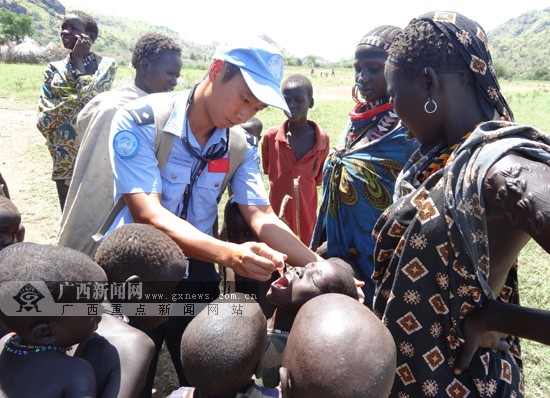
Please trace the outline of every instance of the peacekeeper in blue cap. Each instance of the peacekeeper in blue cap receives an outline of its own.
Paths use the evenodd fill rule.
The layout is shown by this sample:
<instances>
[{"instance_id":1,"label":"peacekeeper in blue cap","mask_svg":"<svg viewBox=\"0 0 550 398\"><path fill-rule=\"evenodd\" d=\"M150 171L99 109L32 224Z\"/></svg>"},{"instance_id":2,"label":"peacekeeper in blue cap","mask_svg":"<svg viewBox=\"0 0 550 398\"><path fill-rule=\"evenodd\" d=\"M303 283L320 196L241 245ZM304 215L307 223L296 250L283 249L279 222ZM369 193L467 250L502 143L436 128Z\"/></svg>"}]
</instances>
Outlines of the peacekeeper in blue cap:
<instances>
[{"instance_id":1,"label":"peacekeeper in blue cap","mask_svg":"<svg viewBox=\"0 0 550 398\"><path fill-rule=\"evenodd\" d=\"M285 261L293 266L301 266L320 258L301 242L271 208L259 166L259 155L256 147L247 143L244 159L234 173L230 181L233 198L239 205L240 211L259 241L235 244L213 238L213 227L218 211L218 198L231 161L228 150L229 134L241 133L233 127L245 122L267 106L273 106L290 113L280 89L283 72L283 57L276 48L258 38L252 42L235 46L223 46L218 49L204 79L190 91L175 93L173 109L164 128L174 139L165 165L160 171L155 153L155 125L152 111L157 94L138 99L118 111L111 126L111 143L110 154L114 177L115 201L122 196L127 205L116 218L107 233L121 225L134 222L150 224L169 235L182 249L189 260L186 279L181 282L175 291L204 293L210 302L219 296L219 276L214 264L233 269L237 274L259 280L268 280L273 272L284 267ZM181 335L191 316L171 316L164 336L178 374L180 386L188 385L183 372L179 355Z\"/></svg>"}]
</instances>

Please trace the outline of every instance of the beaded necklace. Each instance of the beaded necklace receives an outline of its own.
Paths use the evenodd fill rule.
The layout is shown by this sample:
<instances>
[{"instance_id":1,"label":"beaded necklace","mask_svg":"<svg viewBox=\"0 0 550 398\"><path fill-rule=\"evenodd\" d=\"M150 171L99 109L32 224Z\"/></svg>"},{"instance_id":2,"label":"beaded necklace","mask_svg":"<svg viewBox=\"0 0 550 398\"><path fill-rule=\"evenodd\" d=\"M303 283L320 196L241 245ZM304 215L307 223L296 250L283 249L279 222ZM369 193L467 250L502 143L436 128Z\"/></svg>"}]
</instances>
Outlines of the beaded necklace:
<instances>
[{"instance_id":1,"label":"beaded necklace","mask_svg":"<svg viewBox=\"0 0 550 398\"><path fill-rule=\"evenodd\" d=\"M444 167L447 163L448 159L453 151L467 139L473 132L470 132L465 135L456 143L450 147L443 149L439 156L430 163L423 171L419 171L420 175L418 178L418 182L422 183L430 176L436 172Z\"/></svg>"},{"instance_id":2,"label":"beaded necklace","mask_svg":"<svg viewBox=\"0 0 550 398\"><path fill-rule=\"evenodd\" d=\"M87 55L83 57L83 62L85 66L86 67L87 67L93 62L97 62L96 56L95 53L92 52Z\"/></svg>"},{"instance_id":3,"label":"beaded necklace","mask_svg":"<svg viewBox=\"0 0 550 398\"><path fill-rule=\"evenodd\" d=\"M368 133L373 137L369 140L373 140L379 138L389 131L397 120L397 116L391 112L385 115L384 118L380 118L381 115L393 109L393 104L389 102L383 102L384 98L371 103L360 103L355 106L349 114L351 123L350 128L346 137L345 144L345 148L351 148ZM377 122L379 118L381 119L376 128L369 132L368 126ZM368 109L362 112L358 112L359 109L366 105Z\"/></svg>"},{"instance_id":4,"label":"beaded necklace","mask_svg":"<svg viewBox=\"0 0 550 398\"><path fill-rule=\"evenodd\" d=\"M57 351L63 353L65 353L73 348L70 346L42 345L25 345L20 343L20 338L14 332L4 344L5 350L10 353L15 355L24 356L32 353L36 353L48 351Z\"/></svg>"}]
</instances>

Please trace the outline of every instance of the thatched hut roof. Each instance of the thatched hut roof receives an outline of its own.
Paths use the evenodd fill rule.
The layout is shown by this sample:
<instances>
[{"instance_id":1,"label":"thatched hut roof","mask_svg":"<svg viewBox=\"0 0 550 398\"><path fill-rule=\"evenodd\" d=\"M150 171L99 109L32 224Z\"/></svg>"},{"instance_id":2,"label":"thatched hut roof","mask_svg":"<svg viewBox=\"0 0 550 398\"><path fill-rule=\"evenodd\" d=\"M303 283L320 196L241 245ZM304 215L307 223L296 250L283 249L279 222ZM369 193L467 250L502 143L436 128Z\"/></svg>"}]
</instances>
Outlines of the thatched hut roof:
<instances>
[{"instance_id":1,"label":"thatched hut roof","mask_svg":"<svg viewBox=\"0 0 550 398\"><path fill-rule=\"evenodd\" d=\"M7 43L5 44L1 44L0 47L0 62L5 62L6 56L10 48L10 47Z\"/></svg>"},{"instance_id":2,"label":"thatched hut roof","mask_svg":"<svg viewBox=\"0 0 550 398\"><path fill-rule=\"evenodd\" d=\"M13 63L27 63L34 64L43 62L46 55L45 50L35 41L29 38L25 38L22 42L14 46L10 46L6 52L4 62Z\"/></svg>"},{"instance_id":3,"label":"thatched hut roof","mask_svg":"<svg viewBox=\"0 0 550 398\"><path fill-rule=\"evenodd\" d=\"M63 47L57 45L52 42L50 42L44 47L46 59L48 62L59 60L65 58L69 52L68 50Z\"/></svg>"}]
</instances>

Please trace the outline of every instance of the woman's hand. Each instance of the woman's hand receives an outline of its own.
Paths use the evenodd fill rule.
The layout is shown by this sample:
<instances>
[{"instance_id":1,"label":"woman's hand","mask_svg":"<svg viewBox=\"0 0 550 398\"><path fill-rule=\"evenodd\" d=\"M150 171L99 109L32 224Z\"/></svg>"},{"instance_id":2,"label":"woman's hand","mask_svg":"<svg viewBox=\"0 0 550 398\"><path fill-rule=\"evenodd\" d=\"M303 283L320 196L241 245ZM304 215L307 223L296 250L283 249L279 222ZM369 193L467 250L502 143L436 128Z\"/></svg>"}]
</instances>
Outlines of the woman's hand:
<instances>
[{"instance_id":1,"label":"woman's hand","mask_svg":"<svg viewBox=\"0 0 550 398\"><path fill-rule=\"evenodd\" d=\"M73 60L76 56L78 58L82 58L89 54L92 46L92 42L89 36L83 33L79 35L76 35L77 40L72 50L72 54Z\"/></svg>"},{"instance_id":2,"label":"woman's hand","mask_svg":"<svg viewBox=\"0 0 550 398\"><path fill-rule=\"evenodd\" d=\"M486 326L484 321L485 317L482 309L475 308L465 318L462 324L462 329L465 340L455 361L453 366L455 374L459 374L468 367L475 353L479 347L483 348L487 348L495 350L507 351L510 347L509 343L504 339L509 335L490 330Z\"/></svg>"}]
</instances>

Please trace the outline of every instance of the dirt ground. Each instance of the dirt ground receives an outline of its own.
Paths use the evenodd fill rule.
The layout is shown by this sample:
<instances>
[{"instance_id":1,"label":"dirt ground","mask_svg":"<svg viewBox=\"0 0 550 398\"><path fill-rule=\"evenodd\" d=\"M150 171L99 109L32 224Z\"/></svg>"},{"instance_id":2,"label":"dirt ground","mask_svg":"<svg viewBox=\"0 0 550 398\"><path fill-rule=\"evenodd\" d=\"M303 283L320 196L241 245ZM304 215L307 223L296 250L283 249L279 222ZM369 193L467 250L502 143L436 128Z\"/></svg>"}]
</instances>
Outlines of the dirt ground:
<instances>
[{"instance_id":1,"label":"dirt ground","mask_svg":"<svg viewBox=\"0 0 550 398\"><path fill-rule=\"evenodd\" d=\"M0 171L8 185L12 201L16 204L22 214L22 220L26 229L26 241L38 243L53 243L58 230L61 217L61 211L59 206L55 184L51 179L52 162L43 137L36 127L37 102L17 102L4 98L0 98L0 119L4 127L0 132ZM315 99L347 99L350 95L349 87L335 86L320 86L316 88Z\"/></svg>"},{"instance_id":2,"label":"dirt ground","mask_svg":"<svg viewBox=\"0 0 550 398\"><path fill-rule=\"evenodd\" d=\"M26 230L25 241L37 243L53 244L59 227L61 215L55 184L51 179L52 165L51 157L45 144L45 139L36 127L37 103L14 102L0 97L0 119L4 127L0 132L0 172L7 183L12 201L15 203L22 215L22 220ZM179 386L166 351L162 350L158 366L156 388L153 397L164 397Z\"/></svg>"},{"instance_id":3,"label":"dirt ground","mask_svg":"<svg viewBox=\"0 0 550 398\"><path fill-rule=\"evenodd\" d=\"M52 162L43 137L36 127L37 103L14 102L1 97L0 102L0 119L4 127L0 132L0 170L9 188L11 198L18 208L22 215L22 221L26 229L26 241L38 243L53 243L60 222L61 212L56 192L55 183L51 180Z\"/></svg>"}]
</instances>

